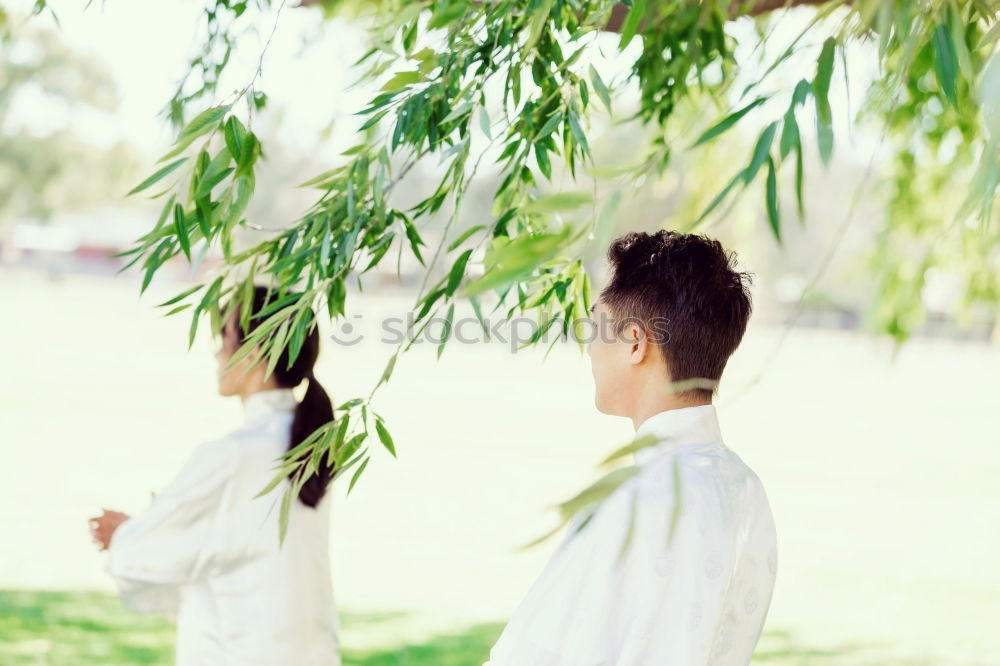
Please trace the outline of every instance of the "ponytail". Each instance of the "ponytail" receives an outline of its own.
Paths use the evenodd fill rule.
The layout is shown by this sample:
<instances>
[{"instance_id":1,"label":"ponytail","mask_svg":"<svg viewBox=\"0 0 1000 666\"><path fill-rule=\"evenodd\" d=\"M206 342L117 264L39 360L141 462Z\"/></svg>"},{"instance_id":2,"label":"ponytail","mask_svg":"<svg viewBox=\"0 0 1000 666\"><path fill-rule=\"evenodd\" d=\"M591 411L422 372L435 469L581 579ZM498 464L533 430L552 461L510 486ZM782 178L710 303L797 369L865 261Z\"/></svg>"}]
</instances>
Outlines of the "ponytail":
<instances>
[{"instance_id":1,"label":"ponytail","mask_svg":"<svg viewBox=\"0 0 1000 666\"><path fill-rule=\"evenodd\" d=\"M293 363L289 363L289 350L286 346L272 372L278 386L292 389L307 380L308 386L303 398L295 408L288 450L292 449L304 441L321 426L333 420L333 406L327 393L315 378L313 369L319 353L319 331L314 327L310 327L304 339ZM328 452L319 461L318 470L305 480L299 492L299 499L308 507L316 507L324 496L333 475L333 460ZM253 294L252 315L245 329L237 319L240 341L245 343L251 332L259 326L263 319L260 314L274 301L273 294L263 286L255 286ZM300 467L289 473L289 479L295 484L299 479L305 467ZM314 317L310 310L309 321L313 321Z\"/></svg>"},{"instance_id":2,"label":"ponytail","mask_svg":"<svg viewBox=\"0 0 1000 666\"><path fill-rule=\"evenodd\" d=\"M308 386L305 394L295 409L288 450L292 449L303 441L318 428L333 419L333 409L331 401L327 393L317 380L311 368L306 375ZM330 454L326 453L318 466L317 471L306 480L299 491L299 499L308 507L316 507L324 496L332 476ZM298 469L290 474L290 479L295 480Z\"/></svg>"}]
</instances>

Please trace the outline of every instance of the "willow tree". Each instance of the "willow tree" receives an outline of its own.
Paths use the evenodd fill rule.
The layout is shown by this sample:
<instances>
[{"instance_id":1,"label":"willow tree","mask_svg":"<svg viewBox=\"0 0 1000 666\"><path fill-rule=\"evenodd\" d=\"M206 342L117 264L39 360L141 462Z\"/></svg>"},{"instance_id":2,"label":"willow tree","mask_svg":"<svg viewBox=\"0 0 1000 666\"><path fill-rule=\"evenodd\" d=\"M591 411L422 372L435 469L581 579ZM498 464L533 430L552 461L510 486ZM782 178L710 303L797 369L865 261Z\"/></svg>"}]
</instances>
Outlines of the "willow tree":
<instances>
[{"instance_id":1,"label":"willow tree","mask_svg":"<svg viewBox=\"0 0 1000 666\"><path fill-rule=\"evenodd\" d=\"M784 226L778 194L794 194L800 217L809 214L802 181L823 176L823 164L803 160L804 145L828 163L835 149L834 127L869 120L884 128L892 173L880 241L881 327L901 340L913 325L915 302L927 268L944 263L963 274L967 304L1000 302L1000 262L993 202L1000 175L1000 66L992 55L999 32L995 0L874 1L688 0L435 0L306 1L307 8L264 0L207 0L204 14L205 42L167 110L179 128L175 144L152 175L133 190L164 198L160 220L124 254L143 272L143 290L166 260L182 253L189 261L212 247L225 257L222 271L162 305L172 313L190 313L192 340L203 316L217 331L228 306L249 317L247 294L256 280L274 284L276 300L236 360L260 342L273 365L286 345L294 356L308 330L317 325L311 310L336 320L349 311L346 285L405 251L422 263L426 276L413 305L413 334L438 316L451 323L457 300L468 298L478 315L487 304L509 315L538 315L567 333L588 311L591 286L580 257L611 201L592 201L595 178L616 186L662 172L679 152L701 150L734 127L753 128L753 145L717 183L717 195L689 226L695 230L745 191L761 193L768 224L761 229L780 244ZM358 143L307 184L317 191L312 207L259 244L238 252L233 238L244 226L263 146L252 128L255 109L266 103L266 77L255 76L242 89L222 97L215 88L242 31L263 12L281 19L281 12L316 12L316 21L345 13L370 28L370 47L356 62L360 78L380 88L359 112ZM291 453L282 474L331 459L356 481L379 442L395 454L391 435L375 411L378 387L391 380L396 359L408 348L405 341L389 355L383 375L370 393L337 406L336 419ZM613 173L592 167L591 121L605 113L648 128L649 144L634 163ZM846 75L846 48L864 42L878 72L858 117L835 120L829 92L835 76ZM485 156L500 172L491 210L477 226L454 228L465 193ZM736 89L737 74L748 72L736 58L737 46L761 60L770 52L774 21L787 11L811 12L811 20L789 46L755 66L756 79ZM439 182L412 206L399 207L389 193L423 159L439 165ZM605 80L592 62L598 40L606 45L610 34L613 47L633 55L626 76ZM667 139L681 109L701 108L702 126L682 143ZM731 25L734 21L757 22L750 44L739 44ZM427 246L426 222L437 214L448 219L439 239ZM809 75L791 83L784 72L809 57ZM560 190L551 183L554 169L567 172L572 187ZM637 103L625 110L616 105L627 88L637 92ZM604 482L567 509L614 486ZM941 201L954 201L942 219Z\"/></svg>"}]
</instances>

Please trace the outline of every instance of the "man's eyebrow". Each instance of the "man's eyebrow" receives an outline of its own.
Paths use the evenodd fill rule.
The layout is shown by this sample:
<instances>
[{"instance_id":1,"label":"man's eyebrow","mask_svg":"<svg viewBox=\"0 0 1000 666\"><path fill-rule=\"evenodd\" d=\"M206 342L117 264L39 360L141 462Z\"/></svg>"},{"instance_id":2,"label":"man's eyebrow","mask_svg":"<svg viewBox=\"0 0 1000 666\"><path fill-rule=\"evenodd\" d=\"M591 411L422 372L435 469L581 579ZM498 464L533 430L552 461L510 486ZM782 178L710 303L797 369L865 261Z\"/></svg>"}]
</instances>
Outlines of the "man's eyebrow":
<instances>
[{"instance_id":1,"label":"man's eyebrow","mask_svg":"<svg viewBox=\"0 0 1000 666\"><path fill-rule=\"evenodd\" d=\"M591 305L589 309L590 314L594 314L596 307L596 303L595 303Z\"/></svg>"}]
</instances>

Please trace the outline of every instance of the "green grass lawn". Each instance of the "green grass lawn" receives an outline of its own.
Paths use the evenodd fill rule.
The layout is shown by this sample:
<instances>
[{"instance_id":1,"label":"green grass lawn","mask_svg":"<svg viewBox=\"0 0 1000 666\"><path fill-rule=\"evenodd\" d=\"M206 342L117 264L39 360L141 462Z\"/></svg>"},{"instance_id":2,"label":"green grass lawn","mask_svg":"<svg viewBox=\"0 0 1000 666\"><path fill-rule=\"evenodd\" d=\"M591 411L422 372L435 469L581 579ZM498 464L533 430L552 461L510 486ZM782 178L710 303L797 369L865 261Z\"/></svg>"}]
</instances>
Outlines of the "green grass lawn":
<instances>
[{"instance_id":1,"label":"green grass lawn","mask_svg":"<svg viewBox=\"0 0 1000 666\"><path fill-rule=\"evenodd\" d=\"M115 666L156 665L168 666L172 663L173 625L159 616L130 613L123 610L117 597L95 592L73 592L2 590L0 594L0 664L7 666L49 665L58 666ZM493 624L484 624L466 628L456 634L436 636L420 644L363 650L344 648L344 666L461 666L482 664L503 626ZM343 637L347 641L352 633L381 631L390 638L406 614L347 614L341 617Z\"/></svg>"},{"instance_id":2,"label":"green grass lawn","mask_svg":"<svg viewBox=\"0 0 1000 666\"><path fill-rule=\"evenodd\" d=\"M172 662L173 627L170 622L156 616L129 613L123 609L116 597L96 592L0 590L0 663L4 666L130 666L145 665L170 666ZM431 637L413 644L401 644L399 637L408 617L407 613L386 613L370 614L346 613L341 617L345 666L481 666L502 628L501 624L482 624ZM754 658L754 663L775 666L931 666L932 661L887 654L873 645L803 646L791 632L771 630L765 632ZM365 635L385 637L383 646L365 649L352 648L352 642Z\"/></svg>"}]
</instances>

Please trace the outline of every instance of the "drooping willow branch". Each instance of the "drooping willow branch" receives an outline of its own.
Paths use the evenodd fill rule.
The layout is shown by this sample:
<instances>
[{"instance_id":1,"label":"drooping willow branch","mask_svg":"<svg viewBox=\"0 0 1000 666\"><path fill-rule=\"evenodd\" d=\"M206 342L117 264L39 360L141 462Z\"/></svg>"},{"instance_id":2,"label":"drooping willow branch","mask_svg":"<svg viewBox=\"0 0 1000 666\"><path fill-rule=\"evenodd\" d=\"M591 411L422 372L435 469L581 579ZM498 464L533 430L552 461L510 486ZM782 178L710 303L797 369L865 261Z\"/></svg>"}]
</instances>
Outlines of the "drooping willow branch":
<instances>
[{"instance_id":1,"label":"drooping willow branch","mask_svg":"<svg viewBox=\"0 0 1000 666\"><path fill-rule=\"evenodd\" d=\"M382 84L360 113L359 143L343 153L343 162L306 183L320 193L306 213L272 237L237 255L232 248L236 230L257 226L244 215L255 187L255 168L262 149L248 118L241 120L233 103L208 109L185 126L161 168L135 190L142 191L173 179L160 221L127 254L145 270L143 289L164 262L179 254L194 262L210 247L221 247L226 263L222 275L165 303L173 313L190 310L192 340L200 317L208 314L215 329L224 316L219 304L229 296L237 303L257 278L275 284L276 301L255 338L272 365L286 346L295 354L305 334L317 325L312 308L336 319L347 312L347 281L378 267L393 247L409 252L424 268L424 286L414 306L417 333L442 309L450 320L456 299L467 295L478 314L482 295L491 293L508 312L559 314L565 324L587 314L590 282L580 262L587 224L580 211L594 200L588 191L553 192L552 180L561 168L574 182L579 167L592 159L588 123L597 99L608 112L625 81L606 82L585 57L596 37L622 9L614 1L442 2L398 2L372 18L372 48L357 61L363 80ZM968 99L987 52L981 41L994 19L971 2L958 11L947 5L933 21L872 0L847 6L834 32L818 19L849 3L826 2L806 31L822 42L812 73L789 88L765 85L765 77L798 55L789 47L720 119L707 123L697 140L679 147L658 136L632 173L662 170L676 151L701 148L753 117L760 127L749 155L736 163L702 218L755 183L762 184L770 233L781 243L783 223L779 195L782 166L790 162L800 217L803 213L804 145L814 142L824 163L834 151L831 85L838 58L849 39L879 37L879 56L893 68L874 88L886 97L906 95L929 108L931 99L944 104L949 118L965 127L963 153L980 154L988 167L997 155L982 150L980 121ZM636 0L615 28L621 49L640 39L639 54L626 77L637 84L640 99L632 119L662 129L670 124L679 106L694 100L724 100L736 75L735 39L725 28L734 15L734 3L667 0L650 4ZM352 485L366 468L370 432L394 455L396 448L381 418L371 408L373 393L338 406L338 416L287 461L294 466L318 465L327 451L342 465L356 465ZM451 242L444 233L427 266L424 260L426 223L450 203L450 222L458 219L470 178L468 167L476 142L499 146L499 176L491 210ZM401 209L388 195L420 159L440 160L437 185L414 205ZM737 14L756 14L799 3L741 2ZM978 201L991 200L996 184L986 169ZM919 134L920 122L893 116L894 127ZM800 127L799 116L808 105L814 111L815 129ZM390 380L400 349L395 350L375 388ZM440 278L430 275L441 257L449 267Z\"/></svg>"}]
</instances>

